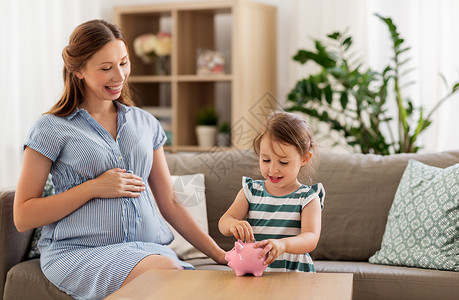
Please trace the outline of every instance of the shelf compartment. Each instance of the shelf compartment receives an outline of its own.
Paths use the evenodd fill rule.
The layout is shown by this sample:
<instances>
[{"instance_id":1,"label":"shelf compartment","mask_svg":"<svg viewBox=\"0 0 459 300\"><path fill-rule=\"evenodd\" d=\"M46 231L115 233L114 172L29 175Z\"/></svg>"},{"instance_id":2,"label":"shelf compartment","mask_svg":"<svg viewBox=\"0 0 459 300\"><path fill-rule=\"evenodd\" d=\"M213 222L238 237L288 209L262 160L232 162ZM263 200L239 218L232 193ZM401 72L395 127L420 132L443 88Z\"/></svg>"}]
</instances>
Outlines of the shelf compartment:
<instances>
[{"instance_id":1,"label":"shelf compartment","mask_svg":"<svg viewBox=\"0 0 459 300\"><path fill-rule=\"evenodd\" d=\"M167 119L167 118L171 119L172 117L172 109L171 107L151 106L144 106L141 108L148 112L154 116L159 119Z\"/></svg>"},{"instance_id":2,"label":"shelf compartment","mask_svg":"<svg viewBox=\"0 0 459 300\"><path fill-rule=\"evenodd\" d=\"M170 107L156 106L144 106L141 108L153 115L160 123L167 136L166 146L167 145L168 146L172 145L173 136L172 131L172 108Z\"/></svg>"},{"instance_id":3,"label":"shelf compartment","mask_svg":"<svg viewBox=\"0 0 459 300\"><path fill-rule=\"evenodd\" d=\"M133 97L136 104L141 107L145 106L166 107L171 108L171 84L167 82L146 83L142 82L130 82L130 87L132 91Z\"/></svg>"},{"instance_id":4,"label":"shelf compartment","mask_svg":"<svg viewBox=\"0 0 459 300\"><path fill-rule=\"evenodd\" d=\"M232 30L233 24L232 7L218 9L201 9L182 11L178 11L177 16L177 52L178 50L177 73L180 75L195 75L197 72L196 63L199 50L213 50L222 53L225 57L225 74L232 74L232 61L231 57L232 41Z\"/></svg>"},{"instance_id":5,"label":"shelf compartment","mask_svg":"<svg viewBox=\"0 0 459 300\"><path fill-rule=\"evenodd\" d=\"M248 126L252 129L243 140L232 133L232 147L243 149L247 146L245 140L250 141L257 128L263 121L257 107L270 107L271 95L276 95L276 30L277 24L275 7L253 1L241 0L224 0L222 1L210 1L119 6L114 9L115 22L122 29L125 36L132 65L129 83L137 93L138 105L142 107L151 106L161 110L171 108L172 114L171 121L173 138L172 145L164 148L170 151L218 151L218 149L204 149L198 146L195 130L198 109L208 106L214 106L219 114L219 123L228 121L235 132ZM172 33L171 74L166 76L155 75L156 68L155 64L145 64L133 53L133 41L140 35L146 33L157 34L160 30ZM199 50L215 50L225 55L225 74L197 75L197 55Z\"/></svg>"},{"instance_id":6,"label":"shelf compartment","mask_svg":"<svg viewBox=\"0 0 459 300\"><path fill-rule=\"evenodd\" d=\"M174 112L173 118L181 122L175 122L173 129L175 135L174 146L197 146L197 139L195 130L197 123L197 115L199 110L210 106L215 108L219 116L219 120L231 122L231 84L226 82L180 82L177 89L178 93L174 103L177 108Z\"/></svg>"},{"instance_id":7,"label":"shelf compartment","mask_svg":"<svg viewBox=\"0 0 459 300\"><path fill-rule=\"evenodd\" d=\"M122 12L117 22L122 29L128 46L129 56L131 64L132 73L138 75L154 75L156 72L156 62L145 63L138 57L134 54L134 40L140 35L148 33L156 34L160 32L167 32L172 33L173 28L172 13L169 11L161 11L145 12L133 11L131 12Z\"/></svg>"}]
</instances>

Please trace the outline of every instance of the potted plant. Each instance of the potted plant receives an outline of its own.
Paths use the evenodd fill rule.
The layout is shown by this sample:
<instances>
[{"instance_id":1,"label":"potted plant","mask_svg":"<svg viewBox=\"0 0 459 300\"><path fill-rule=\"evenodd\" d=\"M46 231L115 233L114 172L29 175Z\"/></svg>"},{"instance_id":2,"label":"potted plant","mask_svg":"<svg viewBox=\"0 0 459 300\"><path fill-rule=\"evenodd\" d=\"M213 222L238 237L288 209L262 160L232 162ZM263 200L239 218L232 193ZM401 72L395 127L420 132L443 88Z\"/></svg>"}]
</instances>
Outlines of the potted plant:
<instances>
[{"instance_id":1,"label":"potted plant","mask_svg":"<svg viewBox=\"0 0 459 300\"><path fill-rule=\"evenodd\" d=\"M428 112L422 107L416 107L411 100L403 95L401 77L411 70L406 67L407 58L406 54L410 50L391 19L375 14L387 26L391 37L393 56L383 71L377 71L367 68L353 58L354 54L351 48L353 42L351 36L341 32L335 32L327 36L331 44L327 45L315 39L315 50L300 50L292 59L302 64L311 61L320 66L320 71L298 81L287 97L292 105L286 110L300 112L329 125L331 130L338 132L346 141L348 145L363 153L372 153L386 155L395 153L416 152L421 147L417 145L419 135L432 123L432 115L438 107L459 90L459 82L448 88L449 92ZM387 106L388 100L397 103L398 116L390 116ZM388 123L397 122L398 128L397 133L393 133Z\"/></svg>"},{"instance_id":2,"label":"potted plant","mask_svg":"<svg viewBox=\"0 0 459 300\"><path fill-rule=\"evenodd\" d=\"M230 124L227 122L222 122L219 127L217 137L217 145L220 147L230 147L231 145L231 137Z\"/></svg>"},{"instance_id":3,"label":"potted plant","mask_svg":"<svg viewBox=\"0 0 459 300\"><path fill-rule=\"evenodd\" d=\"M197 118L197 122L196 133L199 147L213 147L216 143L216 138L218 129L217 127L218 119L218 115L213 107L209 106L202 109L198 111Z\"/></svg>"}]
</instances>

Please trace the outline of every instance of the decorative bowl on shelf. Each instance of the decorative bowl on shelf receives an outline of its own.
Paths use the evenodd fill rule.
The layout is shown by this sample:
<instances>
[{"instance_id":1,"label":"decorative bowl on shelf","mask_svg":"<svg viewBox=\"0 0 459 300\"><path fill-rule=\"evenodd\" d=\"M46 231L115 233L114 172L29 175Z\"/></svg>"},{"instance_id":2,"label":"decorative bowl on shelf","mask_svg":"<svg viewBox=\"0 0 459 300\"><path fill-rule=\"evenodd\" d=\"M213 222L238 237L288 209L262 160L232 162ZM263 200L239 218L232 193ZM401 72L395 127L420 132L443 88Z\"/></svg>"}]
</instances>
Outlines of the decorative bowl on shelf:
<instances>
[{"instance_id":1,"label":"decorative bowl on shelf","mask_svg":"<svg viewBox=\"0 0 459 300\"><path fill-rule=\"evenodd\" d=\"M197 75L218 75L225 74L225 57L221 52L212 50L203 50L199 49L197 59Z\"/></svg>"}]
</instances>

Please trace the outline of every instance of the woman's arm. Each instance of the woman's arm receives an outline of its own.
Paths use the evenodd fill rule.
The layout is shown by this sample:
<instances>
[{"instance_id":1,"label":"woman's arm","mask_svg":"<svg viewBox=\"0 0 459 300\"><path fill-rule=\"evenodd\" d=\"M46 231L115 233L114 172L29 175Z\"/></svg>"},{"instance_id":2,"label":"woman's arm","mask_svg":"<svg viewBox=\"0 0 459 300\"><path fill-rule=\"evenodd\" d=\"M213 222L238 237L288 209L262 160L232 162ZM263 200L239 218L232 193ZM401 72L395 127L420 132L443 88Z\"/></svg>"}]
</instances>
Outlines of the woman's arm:
<instances>
[{"instance_id":1,"label":"woman's arm","mask_svg":"<svg viewBox=\"0 0 459 300\"><path fill-rule=\"evenodd\" d=\"M170 174L162 147L154 151L154 156L152 169L148 181L162 215L185 239L202 252L213 259L218 263L222 264L226 264L225 256L226 252L221 249L212 238L203 231L184 207L175 201L173 194L173 188Z\"/></svg>"},{"instance_id":2,"label":"woman's arm","mask_svg":"<svg viewBox=\"0 0 459 300\"><path fill-rule=\"evenodd\" d=\"M269 254L265 262L267 265L275 261L278 256L286 252L288 253L299 254L309 253L315 249L319 240L321 229L321 208L319 199L317 196L307 204L303 209L301 213L301 232L298 236L279 239L270 239L261 241L255 244L256 247L264 247L263 251L260 254L260 258L264 257L268 252Z\"/></svg>"},{"instance_id":3,"label":"woman's arm","mask_svg":"<svg viewBox=\"0 0 459 300\"><path fill-rule=\"evenodd\" d=\"M24 151L23 163L21 172L15 194L13 214L15 225L19 231L24 231L49 224L57 221L68 215L80 207L89 200L96 197L105 198L128 197L138 197L140 192L145 189L141 178L135 175L126 173L124 169L111 169L95 179L86 182L59 194L43 198L41 197L52 164L51 160L33 149L27 147Z\"/></svg>"},{"instance_id":4,"label":"woman's arm","mask_svg":"<svg viewBox=\"0 0 459 300\"><path fill-rule=\"evenodd\" d=\"M219 229L222 234L226 236L230 236L233 235L237 239L250 242L255 240L252 228L250 224L245 220L249 207L248 202L245 196L243 189L241 189L237 195L234 202L221 218L220 217L219 224Z\"/></svg>"}]
</instances>

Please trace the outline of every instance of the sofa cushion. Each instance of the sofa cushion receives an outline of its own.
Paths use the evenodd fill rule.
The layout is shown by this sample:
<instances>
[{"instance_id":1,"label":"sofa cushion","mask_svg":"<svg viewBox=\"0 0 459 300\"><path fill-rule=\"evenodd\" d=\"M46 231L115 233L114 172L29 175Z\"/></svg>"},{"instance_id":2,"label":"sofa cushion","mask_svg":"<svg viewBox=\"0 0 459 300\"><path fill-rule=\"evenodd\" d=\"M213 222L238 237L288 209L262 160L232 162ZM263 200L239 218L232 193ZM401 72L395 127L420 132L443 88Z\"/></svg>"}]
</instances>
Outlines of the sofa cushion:
<instances>
[{"instance_id":1,"label":"sofa cushion","mask_svg":"<svg viewBox=\"0 0 459 300\"><path fill-rule=\"evenodd\" d=\"M34 232L32 238L30 250L28 254L28 259L34 258L38 258L40 257L40 253L38 247L38 242L41 236L42 227L40 227L35 229L34 228ZM49 174L42 194L42 197L46 197L51 196L55 194L54 186L52 182L52 178L51 174Z\"/></svg>"},{"instance_id":2,"label":"sofa cushion","mask_svg":"<svg viewBox=\"0 0 459 300\"><path fill-rule=\"evenodd\" d=\"M33 259L17 264L8 272L7 277L4 294L4 299L39 299L68 300L73 298L61 291L55 286L45 277L40 268L40 263L39 259Z\"/></svg>"},{"instance_id":3,"label":"sofa cushion","mask_svg":"<svg viewBox=\"0 0 459 300\"><path fill-rule=\"evenodd\" d=\"M392 206L390 210L381 248L376 254L369 258L370 263L407 266L455 271L459 271L459 164L443 169L429 166L414 160L410 160L399 185Z\"/></svg>"},{"instance_id":4,"label":"sofa cushion","mask_svg":"<svg viewBox=\"0 0 459 300\"><path fill-rule=\"evenodd\" d=\"M325 261L315 260L315 266L318 273L353 273L353 300L418 300L428 300L435 299L450 300L457 299L459 292L459 272L447 271L442 271L427 269L381 265L376 265L365 262L333 261Z\"/></svg>"},{"instance_id":5,"label":"sofa cushion","mask_svg":"<svg viewBox=\"0 0 459 300\"><path fill-rule=\"evenodd\" d=\"M459 151L451 151L447 152L418 154L400 154L385 156L366 154L342 154L322 153L318 173L312 178L314 182L322 182L326 192L323 214L321 236L317 248L310 255L315 259L367 261L380 247L386 224L388 214L401 178L409 159L415 159L433 166L444 168L459 162Z\"/></svg>"},{"instance_id":6,"label":"sofa cushion","mask_svg":"<svg viewBox=\"0 0 459 300\"><path fill-rule=\"evenodd\" d=\"M302 183L309 184L321 182L324 187L326 194L322 216L322 233L317 247L311 254L313 259L345 260L366 261L380 248L388 214L400 180L409 159L414 159L435 166L444 168L459 162L459 151L418 154L399 154L387 156L368 154L341 154L322 152L318 172L309 180L305 177L299 177ZM233 151L191 154L167 154L166 158L172 175L199 173L205 174L207 210L209 226L209 233L223 249L230 250L234 244L234 237L223 237L217 228L219 219L232 203L240 188L242 175L254 178L262 178L259 172L258 159L252 150Z\"/></svg>"},{"instance_id":7,"label":"sofa cushion","mask_svg":"<svg viewBox=\"0 0 459 300\"><path fill-rule=\"evenodd\" d=\"M18 232L13 223L13 207L14 191L0 191L0 300L3 293L4 283L6 280L7 272L16 264L22 261L26 257L29 247L31 238L33 231L29 230L25 232Z\"/></svg>"},{"instance_id":8,"label":"sofa cushion","mask_svg":"<svg viewBox=\"0 0 459 300\"><path fill-rule=\"evenodd\" d=\"M206 203L209 229L209 233L220 246L226 250L230 250L234 245L234 237L225 237L218 231L218 222L220 218L226 211L233 202L237 194L242 187L242 176L249 176L253 178L260 178L258 167L258 159L252 150L232 150L231 151L191 154L167 154L166 157L170 171L172 175L181 175L197 173L202 173L205 175L206 189Z\"/></svg>"},{"instance_id":9,"label":"sofa cushion","mask_svg":"<svg viewBox=\"0 0 459 300\"><path fill-rule=\"evenodd\" d=\"M172 176L173 188L174 194L176 201L186 208L190 214L194 217L199 226L204 232L208 233L208 227L206 205L204 174L188 174L190 175ZM174 241L168 246L177 254L180 259L184 260L202 257L206 256L194 247L187 241L171 226L170 227L174 237Z\"/></svg>"}]
</instances>

